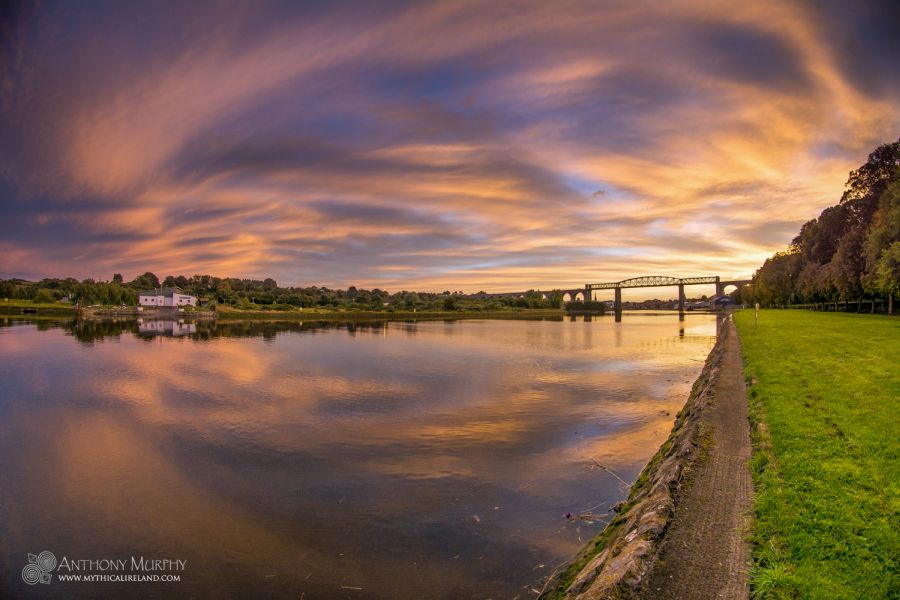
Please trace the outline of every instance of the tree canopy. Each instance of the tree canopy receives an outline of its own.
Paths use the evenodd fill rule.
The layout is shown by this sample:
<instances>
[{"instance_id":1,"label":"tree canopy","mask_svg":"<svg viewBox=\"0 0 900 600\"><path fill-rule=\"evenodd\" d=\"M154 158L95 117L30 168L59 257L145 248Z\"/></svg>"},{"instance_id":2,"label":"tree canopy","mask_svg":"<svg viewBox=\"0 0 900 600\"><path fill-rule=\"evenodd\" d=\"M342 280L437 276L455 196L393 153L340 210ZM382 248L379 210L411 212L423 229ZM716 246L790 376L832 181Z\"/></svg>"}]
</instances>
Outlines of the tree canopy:
<instances>
[{"instance_id":1,"label":"tree canopy","mask_svg":"<svg viewBox=\"0 0 900 600\"><path fill-rule=\"evenodd\" d=\"M767 304L805 303L858 300L864 297L889 299L900 291L900 176L900 140L880 146L870 154L866 163L850 173L845 189L838 204L824 209L819 217L805 223L786 251L777 253L766 261L754 276L752 291L755 300Z\"/></svg>"}]
</instances>

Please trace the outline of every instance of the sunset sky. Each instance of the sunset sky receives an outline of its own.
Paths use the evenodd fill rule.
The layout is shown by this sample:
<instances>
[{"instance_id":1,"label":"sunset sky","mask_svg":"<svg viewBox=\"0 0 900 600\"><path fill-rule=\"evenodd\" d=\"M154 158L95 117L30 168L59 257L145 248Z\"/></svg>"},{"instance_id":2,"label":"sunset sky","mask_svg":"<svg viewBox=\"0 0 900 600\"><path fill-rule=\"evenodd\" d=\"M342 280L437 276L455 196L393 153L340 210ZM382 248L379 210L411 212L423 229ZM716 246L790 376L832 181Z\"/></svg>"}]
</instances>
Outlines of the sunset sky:
<instances>
[{"instance_id":1,"label":"sunset sky","mask_svg":"<svg viewBox=\"0 0 900 600\"><path fill-rule=\"evenodd\" d=\"M787 246L802 224L839 199L847 175L878 145L898 139L900 123L900 2L545 2L375 2L53 2L3 6L0 66L0 278L133 276L144 273L276 278L281 285L363 286L397 289L491 291L565 287L648 274L749 276L768 255Z\"/></svg>"}]
</instances>

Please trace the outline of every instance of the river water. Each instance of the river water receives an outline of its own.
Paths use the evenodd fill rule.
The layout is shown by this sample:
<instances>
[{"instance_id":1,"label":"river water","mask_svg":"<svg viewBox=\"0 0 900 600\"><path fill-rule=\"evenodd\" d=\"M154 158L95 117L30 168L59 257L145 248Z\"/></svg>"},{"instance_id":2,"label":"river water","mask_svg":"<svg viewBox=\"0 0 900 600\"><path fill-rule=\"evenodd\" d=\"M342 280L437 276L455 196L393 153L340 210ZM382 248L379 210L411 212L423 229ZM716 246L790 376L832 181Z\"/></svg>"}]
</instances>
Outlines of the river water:
<instances>
[{"instance_id":1,"label":"river water","mask_svg":"<svg viewBox=\"0 0 900 600\"><path fill-rule=\"evenodd\" d=\"M0 321L0 587L3 597L68 598L533 598L541 580L602 528L603 514L626 495L627 487L667 435L716 337L716 316L690 313L682 323L675 314L626 314L621 324L608 317L587 320L475 320L324 325L300 324ZM56 568L41 559L49 583L26 584L22 576L29 557L52 551ZM63 581L72 575L108 576L106 581ZM180 581L123 581L123 575Z\"/></svg>"}]
</instances>

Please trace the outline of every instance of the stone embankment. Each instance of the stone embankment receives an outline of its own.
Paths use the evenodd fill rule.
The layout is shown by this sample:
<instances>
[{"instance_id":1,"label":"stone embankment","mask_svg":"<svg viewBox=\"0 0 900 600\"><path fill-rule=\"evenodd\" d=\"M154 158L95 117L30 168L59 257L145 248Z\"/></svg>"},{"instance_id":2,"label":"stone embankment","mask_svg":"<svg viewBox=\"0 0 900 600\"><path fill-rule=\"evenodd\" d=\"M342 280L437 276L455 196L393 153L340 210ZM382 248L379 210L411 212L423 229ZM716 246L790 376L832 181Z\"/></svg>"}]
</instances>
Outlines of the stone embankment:
<instances>
[{"instance_id":1,"label":"stone embankment","mask_svg":"<svg viewBox=\"0 0 900 600\"><path fill-rule=\"evenodd\" d=\"M567 567L550 578L541 597L586 600L617 598L746 598L749 551L742 537L752 494L749 469L750 439L737 333L729 317L667 439L639 476L626 501L614 507L618 516Z\"/></svg>"}]
</instances>

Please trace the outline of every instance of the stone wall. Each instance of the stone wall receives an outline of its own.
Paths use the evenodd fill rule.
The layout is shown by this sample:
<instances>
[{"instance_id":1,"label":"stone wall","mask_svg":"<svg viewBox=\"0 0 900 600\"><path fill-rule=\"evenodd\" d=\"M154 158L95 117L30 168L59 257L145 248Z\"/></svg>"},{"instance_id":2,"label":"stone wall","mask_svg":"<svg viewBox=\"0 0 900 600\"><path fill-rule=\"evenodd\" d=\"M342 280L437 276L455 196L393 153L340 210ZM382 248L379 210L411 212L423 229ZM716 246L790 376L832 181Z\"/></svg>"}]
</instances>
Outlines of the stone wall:
<instances>
[{"instance_id":1,"label":"stone wall","mask_svg":"<svg viewBox=\"0 0 900 600\"><path fill-rule=\"evenodd\" d=\"M644 579L651 570L661 545L662 539L673 516L680 492L689 479L691 466L700 454L703 435L701 428L701 414L711 401L719 370L728 328L722 326L720 336L709 355L685 405L678 415L669 437L645 468L631 489L628 499L614 508L617 515L609 525L579 553L566 569L551 577L544 588L543 599L592 600L637 598Z\"/></svg>"}]
</instances>

